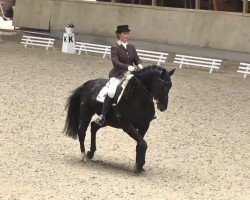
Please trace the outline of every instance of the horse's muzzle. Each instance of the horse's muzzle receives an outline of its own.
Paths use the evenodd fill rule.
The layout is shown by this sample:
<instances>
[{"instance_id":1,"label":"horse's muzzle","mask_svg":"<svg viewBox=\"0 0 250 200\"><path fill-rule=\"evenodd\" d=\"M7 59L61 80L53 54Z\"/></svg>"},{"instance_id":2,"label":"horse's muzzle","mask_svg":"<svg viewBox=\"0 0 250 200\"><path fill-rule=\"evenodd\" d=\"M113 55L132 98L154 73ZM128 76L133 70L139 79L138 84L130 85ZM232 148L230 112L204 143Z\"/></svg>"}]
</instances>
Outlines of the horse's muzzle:
<instances>
[{"instance_id":1,"label":"horse's muzzle","mask_svg":"<svg viewBox=\"0 0 250 200\"><path fill-rule=\"evenodd\" d=\"M162 112L166 110L167 109L167 105L163 105L159 103L157 103L157 109L161 111Z\"/></svg>"}]
</instances>

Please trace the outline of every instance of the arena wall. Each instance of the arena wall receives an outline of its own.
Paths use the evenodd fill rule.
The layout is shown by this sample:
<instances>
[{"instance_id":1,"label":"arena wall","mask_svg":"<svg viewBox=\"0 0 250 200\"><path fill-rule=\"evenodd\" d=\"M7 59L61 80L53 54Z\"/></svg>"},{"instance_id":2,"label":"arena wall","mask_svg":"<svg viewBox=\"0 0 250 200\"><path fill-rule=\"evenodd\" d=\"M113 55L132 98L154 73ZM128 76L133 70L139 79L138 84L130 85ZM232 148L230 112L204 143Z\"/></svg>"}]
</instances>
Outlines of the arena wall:
<instances>
[{"instance_id":1,"label":"arena wall","mask_svg":"<svg viewBox=\"0 0 250 200\"><path fill-rule=\"evenodd\" d=\"M121 24L129 24L132 30L131 39L152 42L200 47L206 47L216 49L250 53L250 21L250 14L224 12L201 10L180 9L172 8L146 6L126 4L91 2L85 2L78 0L43 0L48 3L43 6L39 12L45 15L44 19L42 15L33 17L32 13L38 13L38 4L39 0L19 0L24 3L34 1L33 5L22 5L21 12L18 17L16 15L14 21L16 26L20 26L36 28L41 28L50 23L50 27L51 31L63 31L66 24L71 22L75 24L75 32L90 35L113 37L116 25ZM51 11L48 7L53 1ZM32 16L32 20L30 21L28 16ZM26 8L30 13L25 12ZM49 11L51 15L47 17ZM48 8L45 13L45 7Z\"/></svg>"},{"instance_id":2,"label":"arena wall","mask_svg":"<svg viewBox=\"0 0 250 200\"><path fill-rule=\"evenodd\" d=\"M51 8L52 10L53 1L51 0L17 0L16 2L13 21L14 26L21 27L39 29L49 30L50 26L49 27L50 22Z\"/></svg>"}]
</instances>

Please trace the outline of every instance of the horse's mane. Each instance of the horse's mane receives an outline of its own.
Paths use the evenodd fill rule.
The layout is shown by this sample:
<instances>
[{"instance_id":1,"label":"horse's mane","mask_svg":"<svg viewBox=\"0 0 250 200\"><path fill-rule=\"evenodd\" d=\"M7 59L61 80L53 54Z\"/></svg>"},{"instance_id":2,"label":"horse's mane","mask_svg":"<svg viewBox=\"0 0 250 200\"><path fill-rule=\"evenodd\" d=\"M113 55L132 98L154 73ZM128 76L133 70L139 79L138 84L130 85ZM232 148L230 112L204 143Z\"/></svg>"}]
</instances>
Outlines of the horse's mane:
<instances>
[{"instance_id":1,"label":"horse's mane","mask_svg":"<svg viewBox=\"0 0 250 200\"><path fill-rule=\"evenodd\" d=\"M155 65L150 65L142 69L135 72L134 73L135 76L138 77L138 78L144 76L142 77L147 77L149 75L155 74L159 75L164 69L163 67Z\"/></svg>"}]
</instances>

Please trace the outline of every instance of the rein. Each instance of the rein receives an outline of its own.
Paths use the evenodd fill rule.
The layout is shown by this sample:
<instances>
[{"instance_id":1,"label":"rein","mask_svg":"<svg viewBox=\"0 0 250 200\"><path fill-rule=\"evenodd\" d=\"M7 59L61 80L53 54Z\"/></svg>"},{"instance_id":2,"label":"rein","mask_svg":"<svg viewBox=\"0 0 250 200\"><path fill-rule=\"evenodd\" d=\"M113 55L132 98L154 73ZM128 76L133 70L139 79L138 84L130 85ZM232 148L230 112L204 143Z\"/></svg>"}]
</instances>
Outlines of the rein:
<instances>
[{"instance_id":1,"label":"rein","mask_svg":"<svg viewBox=\"0 0 250 200\"><path fill-rule=\"evenodd\" d=\"M144 86L138 78L134 75L135 76L133 76L138 84L142 89L143 91L146 95L148 99L152 102L153 102L154 97L152 93ZM164 83L168 85L169 84L173 82L169 81L167 82L163 80L158 77L158 81L159 80ZM157 98L156 101L158 101Z\"/></svg>"},{"instance_id":2,"label":"rein","mask_svg":"<svg viewBox=\"0 0 250 200\"><path fill-rule=\"evenodd\" d=\"M136 76L134 76L134 77L138 84L142 89L143 91L151 102L153 102L153 97L152 93L148 91Z\"/></svg>"}]
</instances>

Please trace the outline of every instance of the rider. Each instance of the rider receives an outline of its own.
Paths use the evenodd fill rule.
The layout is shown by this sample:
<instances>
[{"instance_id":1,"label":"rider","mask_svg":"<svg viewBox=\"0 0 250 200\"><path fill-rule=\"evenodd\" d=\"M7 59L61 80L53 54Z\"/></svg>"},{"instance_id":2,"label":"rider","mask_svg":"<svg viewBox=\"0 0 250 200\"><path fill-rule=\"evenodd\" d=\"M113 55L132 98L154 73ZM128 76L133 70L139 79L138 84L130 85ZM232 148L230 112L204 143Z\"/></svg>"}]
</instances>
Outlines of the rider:
<instances>
[{"instance_id":1,"label":"rider","mask_svg":"<svg viewBox=\"0 0 250 200\"><path fill-rule=\"evenodd\" d=\"M95 121L98 125L102 126L104 124L105 120L105 116L109 110L112 104L115 94L117 86L124 80L124 76L127 71L131 72L135 70L134 64L140 68L141 69L143 68L142 63L136 51L135 47L127 42L130 30L128 25L119 25L121 26L117 26L117 28L116 32L118 40L117 44L113 45L111 48L111 58L114 68L110 71L109 76L109 83L107 84L108 88L108 93L106 97L105 98L102 109L102 112Z\"/></svg>"}]
</instances>

